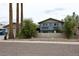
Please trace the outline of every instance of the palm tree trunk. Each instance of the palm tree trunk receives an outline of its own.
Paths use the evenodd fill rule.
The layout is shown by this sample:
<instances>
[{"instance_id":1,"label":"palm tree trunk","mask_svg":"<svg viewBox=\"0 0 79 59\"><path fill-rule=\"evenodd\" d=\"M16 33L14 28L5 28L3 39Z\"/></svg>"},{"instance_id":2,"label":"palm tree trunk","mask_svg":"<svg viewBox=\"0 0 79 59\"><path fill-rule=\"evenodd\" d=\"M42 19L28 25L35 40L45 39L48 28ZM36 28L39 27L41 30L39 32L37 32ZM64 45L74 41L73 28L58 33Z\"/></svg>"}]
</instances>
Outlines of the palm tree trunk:
<instances>
[{"instance_id":1,"label":"palm tree trunk","mask_svg":"<svg viewBox=\"0 0 79 59\"><path fill-rule=\"evenodd\" d=\"M12 7L12 3L9 3L9 39L14 39L13 28L13 12Z\"/></svg>"},{"instance_id":2,"label":"palm tree trunk","mask_svg":"<svg viewBox=\"0 0 79 59\"><path fill-rule=\"evenodd\" d=\"M23 22L23 3L21 3L21 28L22 30Z\"/></svg>"},{"instance_id":3,"label":"palm tree trunk","mask_svg":"<svg viewBox=\"0 0 79 59\"><path fill-rule=\"evenodd\" d=\"M19 33L19 3L17 3L16 10L16 15L17 13L16 18L16 38Z\"/></svg>"}]
</instances>

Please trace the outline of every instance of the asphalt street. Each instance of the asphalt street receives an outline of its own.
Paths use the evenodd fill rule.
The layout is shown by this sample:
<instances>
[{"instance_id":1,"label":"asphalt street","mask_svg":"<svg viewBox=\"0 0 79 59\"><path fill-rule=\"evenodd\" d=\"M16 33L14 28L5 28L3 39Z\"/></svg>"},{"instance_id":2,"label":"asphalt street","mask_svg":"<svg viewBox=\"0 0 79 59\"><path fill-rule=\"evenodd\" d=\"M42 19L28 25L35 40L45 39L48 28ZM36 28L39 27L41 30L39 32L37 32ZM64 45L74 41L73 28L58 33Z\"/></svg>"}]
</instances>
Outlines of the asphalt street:
<instances>
[{"instance_id":1,"label":"asphalt street","mask_svg":"<svg viewBox=\"0 0 79 59\"><path fill-rule=\"evenodd\" d=\"M56 44L56 42L54 43L50 42L52 43L45 43L41 42L43 43L36 42L38 43L34 43L34 41L28 42L10 42L6 41L8 42L4 41L6 42L3 41L1 42L0 43L0 56L79 56L79 44L72 44L74 43L70 44L63 44L64 42L62 44L60 43ZM76 43L76 42L75 41L75 43ZM78 43L78 42L77 41L77 43Z\"/></svg>"}]
</instances>

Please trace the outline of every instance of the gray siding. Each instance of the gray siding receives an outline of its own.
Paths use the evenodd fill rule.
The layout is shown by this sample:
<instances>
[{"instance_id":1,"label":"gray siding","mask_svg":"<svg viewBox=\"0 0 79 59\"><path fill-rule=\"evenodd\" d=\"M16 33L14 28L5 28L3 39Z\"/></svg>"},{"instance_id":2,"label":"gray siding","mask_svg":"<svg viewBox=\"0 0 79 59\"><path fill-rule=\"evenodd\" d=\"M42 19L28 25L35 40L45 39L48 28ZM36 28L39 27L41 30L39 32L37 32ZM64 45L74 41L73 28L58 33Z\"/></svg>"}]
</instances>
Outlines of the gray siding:
<instances>
[{"instance_id":1,"label":"gray siding","mask_svg":"<svg viewBox=\"0 0 79 59\"><path fill-rule=\"evenodd\" d=\"M56 29L54 28L57 28L62 29L63 25L61 22L55 21L52 20L51 22L50 20L48 21L41 23L39 27L40 27L41 32L47 30L48 31L52 31Z\"/></svg>"}]
</instances>

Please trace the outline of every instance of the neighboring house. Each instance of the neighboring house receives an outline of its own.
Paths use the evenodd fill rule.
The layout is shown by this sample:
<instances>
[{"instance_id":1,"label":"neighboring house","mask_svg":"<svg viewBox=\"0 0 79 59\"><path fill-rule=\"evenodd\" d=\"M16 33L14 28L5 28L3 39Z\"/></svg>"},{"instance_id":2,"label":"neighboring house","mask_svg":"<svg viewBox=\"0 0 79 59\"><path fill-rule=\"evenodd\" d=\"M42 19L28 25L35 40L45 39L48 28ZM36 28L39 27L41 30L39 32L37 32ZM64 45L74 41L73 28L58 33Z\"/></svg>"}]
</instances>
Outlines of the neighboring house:
<instances>
[{"instance_id":1,"label":"neighboring house","mask_svg":"<svg viewBox=\"0 0 79 59\"><path fill-rule=\"evenodd\" d=\"M13 31L15 37L16 34L16 23L13 23ZM9 26L11 25L7 24L9 25L5 25L4 28L6 28L9 33Z\"/></svg>"},{"instance_id":2,"label":"neighboring house","mask_svg":"<svg viewBox=\"0 0 79 59\"><path fill-rule=\"evenodd\" d=\"M16 29L16 23L13 23L13 29ZM6 25L3 27L9 29L9 24L7 25Z\"/></svg>"},{"instance_id":3,"label":"neighboring house","mask_svg":"<svg viewBox=\"0 0 79 59\"><path fill-rule=\"evenodd\" d=\"M4 25L2 24L0 24L0 28L3 28Z\"/></svg>"},{"instance_id":4,"label":"neighboring house","mask_svg":"<svg viewBox=\"0 0 79 59\"><path fill-rule=\"evenodd\" d=\"M48 18L50 19L47 19L43 21L39 22L39 26L40 32L53 32L59 30L63 30L63 26L64 22L62 21L57 20L52 18Z\"/></svg>"}]
</instances>

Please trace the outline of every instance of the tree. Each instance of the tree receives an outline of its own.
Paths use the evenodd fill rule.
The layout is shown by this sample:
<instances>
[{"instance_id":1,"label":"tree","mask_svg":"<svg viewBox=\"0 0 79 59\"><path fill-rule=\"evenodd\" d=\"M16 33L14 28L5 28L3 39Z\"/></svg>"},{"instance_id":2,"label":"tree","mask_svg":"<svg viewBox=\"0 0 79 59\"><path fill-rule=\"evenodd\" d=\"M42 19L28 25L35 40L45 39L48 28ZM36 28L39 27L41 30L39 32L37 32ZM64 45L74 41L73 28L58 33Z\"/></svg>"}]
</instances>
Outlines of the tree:
<instances>
[{"instance_id":1,"label":"tree","mask_svg":"<svg viewBox=\"0 0 79 59\"><path fill-rule=\"evenodd\" d=\"M19 3L17 3L16 10L16 15L17 13L16 18L16 38L18 36L19 32Z\"/></svg>"},{"instance_id":2,"label":"tree","mask_svg":"<svg viewBox=\"0 0 79 59\"><path fill-rule=\"evenodd\" d=\"M21 30L20 35L21 36L24 38L31 38L36 36L37 34L36 28L37 30L37 25L34 23L33 22L31 19L25 19L23 22L23 26Z\"/></svg>"},{"instance_id":3,"label":"tree","mask_svg":"<svg viewBox=\"0 0 79 59\"><path fill-rule=\"evenodd\" d=\"M22 30L23 22L23 3L21 3L21 28Z\"/></svg>"},{"instance_id":4,"label":"tree","mask_svg":"<svg viewBox=\"0 0 79 59\"><path fill-rule=\"evenodd\" d=\"M76 16L77 18L77 16L74 12L72 16L69 16L69 15L64 19L65 21L64 26L64 30L67 37L67 38L71 38L75 36L74 35L76 32L77 20Z\"/></svg>"},{"instance_id":5,"label":"tree","mask_svg":"<svg viewBox=\"0 0 79 59\"><path fill-rule=\"evenodd\" d=\"M9 3L9 39L14 39L13 28L13 14L12 7L12 3Z\"/></svg>"}]
</instances>

